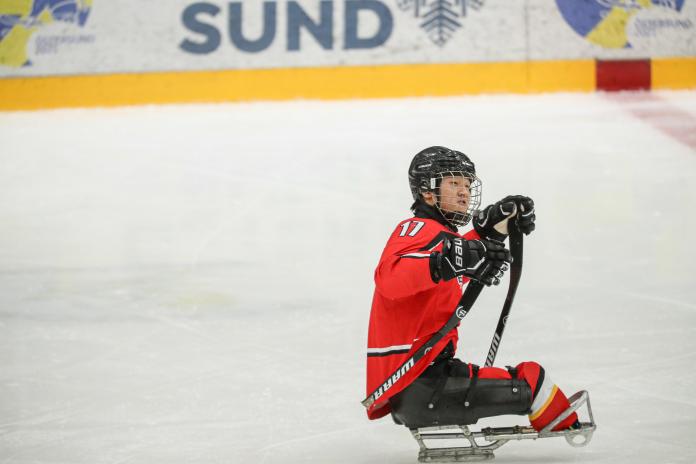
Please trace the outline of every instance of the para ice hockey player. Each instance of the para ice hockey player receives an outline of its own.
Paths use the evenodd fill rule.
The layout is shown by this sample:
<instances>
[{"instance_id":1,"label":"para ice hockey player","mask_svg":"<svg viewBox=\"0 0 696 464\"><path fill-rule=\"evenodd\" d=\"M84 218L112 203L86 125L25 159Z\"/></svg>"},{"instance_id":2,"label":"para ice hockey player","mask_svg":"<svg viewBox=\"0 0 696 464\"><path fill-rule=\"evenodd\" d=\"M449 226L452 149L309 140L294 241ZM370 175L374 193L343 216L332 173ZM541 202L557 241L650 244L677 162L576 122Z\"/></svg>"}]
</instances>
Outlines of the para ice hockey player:
<instances>
[{"instance_id":1,"label":"para ice hockey player","mask_svg":"<svg viewBox=\"0 0 696 464\"><path fill-rule=\"evenodd\" d=\"M534 201L524 196L509 196L479 211L481 184L471 160L461 152L438 146L423 149L414 157L409 168L409 182L414 201L412 207L413 217L400 221L389 238L375 272L375 288L369 324L367 359L367 393L375 392L391 378L369 406L367 412L369 419L377 419L391 413L396 421L411 428L458 424L474 424L479 418L509 414L528 415L532 427L539 432L569 408L569 400L537 362L524 362L509 368L481 367L455 358L458 336L456 326L416 363L394 377L393 373L449 320L468 282L473 279L487 286L498 284L511 259L503 243L507 236L509 222L514 221L521 232L528 235L535 229ZM554 431L582 427L574 411L555 426ZM473 217L473 230L461 236L457 228L467 224Z\"/></svg>"}]
</instances>

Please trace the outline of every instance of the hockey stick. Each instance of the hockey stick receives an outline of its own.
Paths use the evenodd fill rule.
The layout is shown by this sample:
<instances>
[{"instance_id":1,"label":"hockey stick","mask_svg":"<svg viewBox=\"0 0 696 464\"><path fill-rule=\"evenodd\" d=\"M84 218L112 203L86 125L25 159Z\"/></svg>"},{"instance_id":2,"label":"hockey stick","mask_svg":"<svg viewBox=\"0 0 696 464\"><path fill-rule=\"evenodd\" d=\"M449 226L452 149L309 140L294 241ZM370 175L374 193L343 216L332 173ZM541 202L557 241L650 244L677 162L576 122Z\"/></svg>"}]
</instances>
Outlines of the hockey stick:
<instances>
[{"instance_id":1,"label":"hockey stick","mask_svg":"<svg viewBox=\"0 0 696 464\"><path fill-rule=\"evenodd\" d=\"M510 230L510 250L512 258L509 286L506 298L486 360L485 367L492 367L494 362L502 337L521 276L523 259L523 235L515 223L509 224Z\"/></svg>"},{"instance_id":2,"label":"hockey stick","mask_svg":"<svg viewBox=\"0 0 696 464\"><path fill-rule=\"evenodd\" d=\"M460 322L469 312L479 295L484 285L474 281L470 281L457 306L451 317L443 327L439 330L409 358L386 379L380 386L361 402L365 408L369 408L387 391L391 388L421 359L448 333L457 326Z\"/></svg>"}]
</instances>

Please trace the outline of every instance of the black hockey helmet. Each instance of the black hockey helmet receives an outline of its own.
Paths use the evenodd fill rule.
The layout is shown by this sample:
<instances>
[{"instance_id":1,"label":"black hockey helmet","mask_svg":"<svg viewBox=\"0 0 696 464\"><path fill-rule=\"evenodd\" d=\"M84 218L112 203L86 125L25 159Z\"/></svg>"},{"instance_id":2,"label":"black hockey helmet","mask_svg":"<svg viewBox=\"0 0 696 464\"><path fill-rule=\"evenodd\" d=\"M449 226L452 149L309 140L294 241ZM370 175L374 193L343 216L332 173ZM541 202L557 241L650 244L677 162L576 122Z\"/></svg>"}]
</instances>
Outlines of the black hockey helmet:
<instances>
[{"instance_id":1,"label":"black hockey helmet","mask_svg":"<svg viewBox=\"0 0 696 464\"><path fill-rule=\"evenodd\" d=\"M471 219L473 211L477 209L480 204L481 190L481 182L476 176L475 165L465 153L440 146L431 146L421 151L414 156L409 168L409 183L413 198L417 201L421 199L421 193L430 191L435 193L437 200L435 205L445 218L454 225L459 227L467 224ZM448 176L464 176L471 180L469 205L466 213L447 211L440 209L439 190L441 179Z\"/></svg>"}]
</instances>

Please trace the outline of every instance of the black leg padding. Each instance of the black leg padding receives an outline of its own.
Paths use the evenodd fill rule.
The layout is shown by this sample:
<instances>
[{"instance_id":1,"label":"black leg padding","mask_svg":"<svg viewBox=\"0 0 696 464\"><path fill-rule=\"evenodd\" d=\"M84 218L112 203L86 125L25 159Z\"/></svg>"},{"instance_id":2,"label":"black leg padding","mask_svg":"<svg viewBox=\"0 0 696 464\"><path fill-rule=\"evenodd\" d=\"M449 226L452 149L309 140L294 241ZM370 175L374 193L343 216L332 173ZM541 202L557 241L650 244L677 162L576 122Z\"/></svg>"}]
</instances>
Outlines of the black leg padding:
<instances>
[{"instance_id":1,"label":"black leg padding","mask_svg":"<svg viewBox=\"0 0 696 464\"><path fill-rule=\"evenodd\" d=\"M394 421L410 428L451 425L466 425L475 424L480 418L510 414L523 415L529 412L532 401L532 393L528 384L523 380L517 380L468 378L468 367L465 371L460 360L450 359L447 367L433 365L409 386L390 400ZM441 375L446 377L443 388ZM433 397L438 397L435 405L432 401Z\"/></svg>"}]
</instances>

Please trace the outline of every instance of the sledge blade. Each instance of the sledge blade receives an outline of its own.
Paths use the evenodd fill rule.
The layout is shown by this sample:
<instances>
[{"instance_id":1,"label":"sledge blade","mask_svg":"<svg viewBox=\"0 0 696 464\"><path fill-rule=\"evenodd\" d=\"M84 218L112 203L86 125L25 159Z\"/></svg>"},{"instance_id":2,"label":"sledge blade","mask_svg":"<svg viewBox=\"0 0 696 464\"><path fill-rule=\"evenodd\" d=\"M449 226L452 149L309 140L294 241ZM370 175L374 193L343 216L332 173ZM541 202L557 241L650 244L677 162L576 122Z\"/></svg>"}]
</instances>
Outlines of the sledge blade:
<instances>
[{"instance_id":1,"label":"sledge blade","mask_svg":"<svg viewBox=\"0 0 696 464\"><path fill-rule=\"evenodd\" d=\"M436 449L421 450L419 453L418 461L422 463L438 463L461 462L477 462L491 460L495 457L492 450L481 450L473 448L440 448Z\"/></svg>"},{"instance_id":2,"label":"sledge blade","mask_svg":"<svg viewBox=\"0 0 696 464\"><path fill-rule=\"evenodd\" d=\"M411 433L418 442L420 447L418 461L422 463L476 462L494 459L494 455L493 451L504 443L494 443L486 445L480 445L476 442L476 438L482 438L482 436L477 436L469 430L467 426L436 426L418 429L411 429ZM442 439L451 440L464 439L470 444L467 446L435 448L430 448L425 445L424 440L444 440Z\"/></svg>"}]
</instances>

